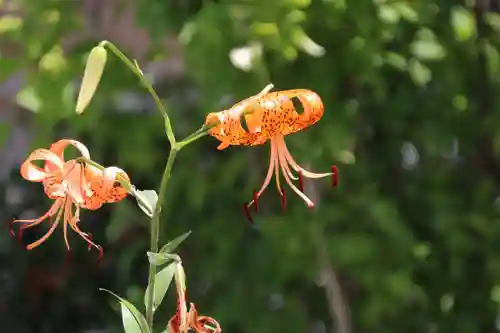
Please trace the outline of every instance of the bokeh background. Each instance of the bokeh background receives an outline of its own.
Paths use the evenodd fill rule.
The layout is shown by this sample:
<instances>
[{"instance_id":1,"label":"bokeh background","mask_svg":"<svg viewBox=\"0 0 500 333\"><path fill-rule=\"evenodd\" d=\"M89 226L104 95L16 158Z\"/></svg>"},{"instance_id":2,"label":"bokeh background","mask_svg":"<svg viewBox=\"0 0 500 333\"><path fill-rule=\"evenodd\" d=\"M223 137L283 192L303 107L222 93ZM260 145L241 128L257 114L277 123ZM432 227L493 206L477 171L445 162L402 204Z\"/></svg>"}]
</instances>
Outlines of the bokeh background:
<instances>
[{"instance_id":1,"label":"bokeh background","mask_svg":"<svg viewBox=\"0 0 500 333\"><path fill-rule=\"evenodd\" d=\"M219 142L207 136L181 152L176 162L162 220L162 243L192 229L193 233L179 249L186 270L189 296L201 313L217 318L225 332L404 333L488 333L498 331L500 291L500 4L494 0L219 0L0 0L0 197L0 331L18 333L105 333L123 332L117 302L97 288L111 289L143 309L142 296L147 278L148 221L132 198L82 215L82 229L92 232L96 241L105 246L105 257L99 264L80 238L72 236L73 256L68 265L61 231L34 251L26 252L8 232L8 221L14 216L25 218L40 216L49 206L40 185L26 182L19 175L19 164L34 147L46 147L58 138L73 137L87 144L95 161L124 168L140 189L156 188L169 150L162 123L151 99L124 65L110 56L98 93L83 116L74 115L75 98L88 52L99 40L110 40L139 62L166 104L179 139L200 127L207 112L221 110L259 91L271 81L277 89L308 88L320 93L327 111L317 125L287 138L288 147L299 163L321 173L335 163L340 169L340 187L331 190L328 180L308 181L306 190L319 204L311 212L298 197L289 195L287 211L282 212L279 197L272 185L262 198L255 229L247 224L241 207L265 178L269 147L215 149ZM161 331L175 310L175 295L172 288L157 313L157 332ZM25 233L25 244L44 234L46 225Z\"/></svg>"}]
</instances>

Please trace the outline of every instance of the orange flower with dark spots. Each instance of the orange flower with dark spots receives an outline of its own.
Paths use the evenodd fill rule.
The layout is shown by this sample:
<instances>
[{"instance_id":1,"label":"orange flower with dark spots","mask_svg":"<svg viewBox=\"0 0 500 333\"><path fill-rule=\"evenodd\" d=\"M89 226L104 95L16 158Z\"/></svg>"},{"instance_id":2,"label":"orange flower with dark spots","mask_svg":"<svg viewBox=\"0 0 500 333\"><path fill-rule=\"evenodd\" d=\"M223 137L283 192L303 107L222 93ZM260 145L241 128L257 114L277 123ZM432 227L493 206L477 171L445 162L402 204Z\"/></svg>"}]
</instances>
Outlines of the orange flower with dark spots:
<instances>
[{"instance_id":1,"label":"orange flower with dark spots","mask_svg":"<svg viewBox=\"0 0 500 333\"><path fill-rule=\"evenodd\" d=\"M314 207L314 202L303 193L303 178L320 178L332 176L332 187L336 186L338 182L338 170L337 166L332 166L329 173L314 173L304 169L295 161L286 146L284 137L307 128L320 120L324 112L324 108L321 98L314 91L303 89L296 89L269 93L273 85L269 85L260 93L236 104L228 110L208 114L204 125L211 126L208 133L222 142L216 149L222 150L232 145L241 145L250 146L261 145L269 141L271 146L270 163L266 178L260 190L254 192L253 200L244 206L248 218L253 222L248 209L254 204L257 213L259 209L258 200L269 184L274 172L283 207L286 207L286 198L284 190L280 184L280 170L286 182L296 194L300 196L309 208ZM303 112L299 112L293 102L299 102L303 107ZM292 180L298 180L299 187L295 186ZM292 169L298 174L295 176Z\"/></svg>"},{"instance_id":2,"label":"orange flower with dark spots","mask_svg":"<svg viewBox=\"0 0 500 333\"><path fill-rule=\"evenodd\" d=\"M14 220L11 225L11 232L14 236L12 224L22 223L19 232L20 239L24 230L38 225L49 219L51 225L47 233L34 242L26 246L29 251L42 244L50 237L62 221L64 238L68 253L71 249L68 238L68 226L89 244L89 248L94 247L99 250L99 260L102 256L103 251L101 246L94 243L90 234L82 231L79 227L80 209L96 210L106 203L119 201L124 199L128 193L116 180L119 174L124 179L129 179L124 171L116 167L110 167L103 170L81 163L74 159L65 161L64 156L65 149L70 145L74 146L86 160L91 158L87 147L76 140L62 139L51 145L50 149L38 149L32 152L21 166L20 171L22 177L29 181L43 183L45 194L54 202L47 212L37 219L25 220ZM37 161L44 161L43 169L33 163Z\"/></svg>"}]
</instances>

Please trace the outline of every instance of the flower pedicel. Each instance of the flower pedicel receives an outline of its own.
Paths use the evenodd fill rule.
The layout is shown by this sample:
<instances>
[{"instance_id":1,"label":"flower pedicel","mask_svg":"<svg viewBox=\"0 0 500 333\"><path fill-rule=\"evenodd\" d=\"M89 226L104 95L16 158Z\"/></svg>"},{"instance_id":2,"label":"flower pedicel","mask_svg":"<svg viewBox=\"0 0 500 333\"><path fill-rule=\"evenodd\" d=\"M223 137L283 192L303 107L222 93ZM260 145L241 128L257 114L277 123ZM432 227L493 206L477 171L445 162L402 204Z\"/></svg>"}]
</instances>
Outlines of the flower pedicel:
<instances>
[{"instance_id":1,"label":"flower pedicel","mask_svg":"<svg viewBox=\"0 0 500 333\"><path fill-rule=\"evenodd\" d=\"M300 166L295 161L286 146L284 138L285 136L302 130L319 121L324 114L324 107L320 98L315 92L304 89L287 90L269 93L273 85L269 85L258 94L242 101L227 110L219 112L209 113L206 118L205 125L212 126L208 133L222 142L216 149L222 150L232 145L244 145L248 146L261 145L269 141L271 146L270 163L266 178L260 190L254 192L253 200L244 206L247 217L252 221L249 209L254 203L256 212L258 212L258 200L269 184L274 172L283 207L286 207L286 198L284 190L281 186L279 177L280 169L287 184L302 198L309 208L315 207L313 201L303 193L303 178L320 178L332 176L332 186L336 186L338 182L338 169L334 164L331 168L331 172L325 173L314 173L306 170ZM298 99L303 106L303 112L299 113L293 103L294 98ZM299 189L293 184L292 180L299 180ZM291 168L297 172L297 177L292 173ZM246 124L246 128L242 125L243 120Z\"/></svg>"},{"instance_id":2,"label":"flower pedicel","mask_svg":"<svg viewBox=\"0 0 500 333\"><path fill-rule=\"evenodd\" d=\"M90 234L82 231L78 225L80 218L80 209L96 210L106 203L118 202L124 199L128 193L116 180L117 175L128 181L129 177L124 171L116 167L110 167L100 170L93 166L73 160L64 161L64 151L70 145L74 146L86 160L91 158L87 147L76 140L62 139L51 145L50 149L37 149L31 153L21 166L20 171L22 177L29 181L43 183L45 194L54 202L48 211L39 218L30 220L14 220L11 224L11 232L14 236L12 224L18 223L22 224L19 230L19 235L21 239L23 230L36 226L47 220L52 224L46 234L26 247L29 251L47 241L62 220L64 239L68 252L71 250L68 238L68 226L89 244L89 248L94 247L99 250L99 260L103 254L102 247L94 243ZM44 167L40 168L33 163L37 161L44 161Z\"/></svg>"}]
</instances>

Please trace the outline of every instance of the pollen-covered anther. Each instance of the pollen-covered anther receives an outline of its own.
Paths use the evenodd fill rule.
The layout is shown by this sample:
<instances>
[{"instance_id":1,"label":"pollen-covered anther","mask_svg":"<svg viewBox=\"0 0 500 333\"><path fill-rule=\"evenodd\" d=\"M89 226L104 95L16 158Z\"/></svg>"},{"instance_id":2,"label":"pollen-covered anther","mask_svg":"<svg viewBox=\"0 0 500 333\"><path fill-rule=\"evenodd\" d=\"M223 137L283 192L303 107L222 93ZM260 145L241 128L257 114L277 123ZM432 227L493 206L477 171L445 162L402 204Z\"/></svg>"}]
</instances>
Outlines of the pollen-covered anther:
<instances>
[{"instance_id":1,"label":"pollen-covered anther","mask_svg":"<svg viewBox=\"0 0 500 333\"><path fill-rule=\"evenodd\" d=\"M332 165L331 167L332 179L332 187L336 187L338 184L338 169L336 165Z\"/></svg>"}]
</instances>

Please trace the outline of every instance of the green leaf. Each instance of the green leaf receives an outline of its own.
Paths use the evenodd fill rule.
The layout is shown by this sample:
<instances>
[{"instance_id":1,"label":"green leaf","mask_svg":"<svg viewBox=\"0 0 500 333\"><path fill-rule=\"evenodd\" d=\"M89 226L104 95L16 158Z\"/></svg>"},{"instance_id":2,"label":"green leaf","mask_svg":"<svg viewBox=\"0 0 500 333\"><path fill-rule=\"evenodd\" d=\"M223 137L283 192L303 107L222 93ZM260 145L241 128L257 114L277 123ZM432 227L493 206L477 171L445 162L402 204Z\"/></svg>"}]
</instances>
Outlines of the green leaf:
<instances>
[{"instance_id":1,"label":"green leaf","mask_svg":"<svg viewBox=\"0 0 500 333\"><path fill-rule=\"evenodd\" d=\"M425 40L419 40L412 42L410 46L410 50L413 55L421 60L433 60L435 61L443 59L446 55L446 51L443 46L441 46L437 40L433 39L429 39Z\"/></svg>"},{"instance_id":2,"label":"green leaf","mask_svg":"<svg viewBox=\"0 0 500 333\"><path fill-rule=\"evenodd\" d=\"M484 47L485 57L486 55L487 66L489 74L493 77L499 75L500 71L500 56L498 50L490 44L486 43Z\"/></svg>"},{"instance_id":3,"label":"green leaf","mask_svg":"<svg viewBox=\"0 0 500 333\"><path fill-rule=\"evenodd\" d=\"M409 65L408 67L408 71L411 77L416 84L420 86L424 86L430 81L432 77L432 73L429 68L424 65L417 60L412 60Z\"/></svg>"},{"instance_id":4,"label":"green leaf","mask_svg":"<svg viewBox=\"0 0 500 333\"><path fill-rule=\"evenodd\" d=\"M378 16L380 20L386 23L394 24L399 22L401 17L400 14L393 6L383 4L379 6L378 11Z\"/></svg>"},{"instance_id":5,"label":"green leaf","mask_svg":"<svg viewBox=\"0 0 500 333\"><path fill-rule=\"evenodd\" d=\"M23 25L23 19L19 17L12 16L6 15L2 15L2 17L0 17L0 34L4 34L4 33L21 29Z\"/></svg>"},{"instance_id":6,"label":"green leaf","mask_svg":"<svg viewBox=\"0 0 500 333\"><path fill-rule=\"evenodd\" d=\"M158 266L166 264L172 262L172 261L179 262L181 261L180 257L176 254L166 253L155 253L147 251L148 261L153 265Z\"/></svg>"},{"instance_id":7,"label":"green leaf","mask_svg":"<svg viewBox=\"0 0 500 333\"><path fill-rule=\"evenodd\" d=\"M456 40L462 42L469 40L472 37L476 35L476 25L475 18L471 12L465 8L460 6L455 6L451 12L451 24L453 28L455 35Z\"/></svg>"},{"instance_id":8,"label":"green leaf","mask_svg":"<svg viewBox=\"0 0 500 333\"><path fill-rule=\"evenodd\" d=\"M141 191L139 190L135 192L136 198L139 207L143 212L151 218L158 199L158 196L155 190L147 190ZM143 205L147 203L147 206Z\"/></svg>"},{"instance_id":9,"label":"green leaf","mask_svg":"<svg viewBox=\"0 0 500 333\"><path fill-rule=\"evenodd\" d=\"M393 67L398 69L402 71L406 69L407 67L407 62L405 58L401 55L393 52L389 52L385 54L385 62Z\"/></svg>"},{"instance_id":10,"label":"green leaf","mask_svg":"<svg viewBox=\"0 0 500 333\"><path fill-rule=\"evenodd\" d=\"M394 8L397 9L400 14L402 18L409 22L414 23L418 21L418 14L416 10L406 3L400 2L398 3L399 2L393 4Z\"/></svg>"},{"instance_id":11,"label":"green leaf","mask_svg":"<svg viewBox=\"0 0 500 333\"><path fill-rule=\"evenodd\" d=\"M109 290L102 288L98 290L104 291L112 295L118 299L121 305L121 309L123 325L125 333L151 333L148 327L146 320L136 307L128 301Z\"/></svg>"},{"instance_id":12,"label":"green leaf","mask_svg":"<svg viewBox=\"0 0 500 333\"><path fill-rule=\"evenodd\" d=\"M154 286L153 307L153 313L161 303L169 287L174 276L175 271L177 262L173 262L161 270L156 274ZM149 293L150 285L146 289L144 301L147 309L149 302Z\"/></svg>"},{"instance_id":13,"label":"green leaf","mask_svg":"<svg viewBox=\"0 0 500 333\"><path fill-rule=\"evenodd\" d=\"M191 230L177 237L176 238L169 242L160 249L159 253L170 253L176 248L190 235L192 231Z\"/></svg>"}]
</instances>

